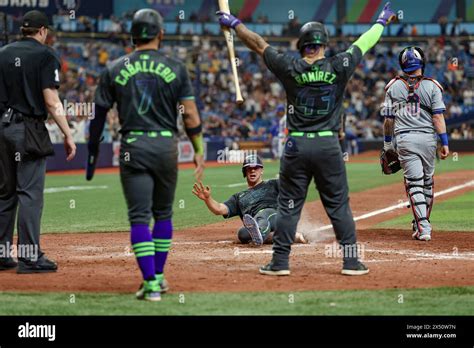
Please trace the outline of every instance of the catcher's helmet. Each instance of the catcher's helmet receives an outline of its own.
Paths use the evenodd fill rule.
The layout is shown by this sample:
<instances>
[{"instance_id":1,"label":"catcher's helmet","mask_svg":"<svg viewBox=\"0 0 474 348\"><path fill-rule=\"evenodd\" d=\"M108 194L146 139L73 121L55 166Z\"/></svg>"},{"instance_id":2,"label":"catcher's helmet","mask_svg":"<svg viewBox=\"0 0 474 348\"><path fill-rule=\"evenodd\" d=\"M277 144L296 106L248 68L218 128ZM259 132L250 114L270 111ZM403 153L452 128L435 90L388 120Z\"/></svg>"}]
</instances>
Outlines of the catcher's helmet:
<instances>
[{"instance_id":1,"label":"catcher's helmet","mask_svg":"<svg viewBox=\"0 0 474 348\"><path fill-rule=\"evenodd\" d=\"M160 32L163 27L163 21L162 17L158 11L151 9L143 9L136 12L133 17L131 31L132 39L132 43L135 43L135 40L139 39L150 40L155 38Z\"/></svg>"},{"instance_id":2,"label":"catcher's helmet","mask_svg":"<svg viewBox=\"0 0 474 348\"><path fill-rule=\"evenodd\" d=\"M299 39L297 43L297 48L301 53L305 46L310 45L316 44L321 45L327 45L329 41L329 36L328 32L326 28L322 23L318 22L308 22L302 27L300 31L300 35Z\"/></svg>"},{"instance_id":3,"label":"catcher's helmet","mask_svg":"<svg viewBox=\"0 0 474 348\"><path fill-rule=\"evenodd\" d=\"M263 168L263 163L260 157L256 155L249 155L245 157L242 168L242 172L245 179L246 175L246 168L251 167L258 167Z\"/></svg>"},{"instance_id":4,"label":"catcher's helmet","mask_svg":"<svg viewBox=\"0 0 474 348\"><path fill-rule=\"evenodd\" d=\"M407 47L400 52L399 57L399 63L401 68L405 73L409 73L414 71L418 69L422 69L422 73L424 72L425 64L425 56L422 50L418 47L412 46L414 47Z\"/></svg>"}]
</instances>

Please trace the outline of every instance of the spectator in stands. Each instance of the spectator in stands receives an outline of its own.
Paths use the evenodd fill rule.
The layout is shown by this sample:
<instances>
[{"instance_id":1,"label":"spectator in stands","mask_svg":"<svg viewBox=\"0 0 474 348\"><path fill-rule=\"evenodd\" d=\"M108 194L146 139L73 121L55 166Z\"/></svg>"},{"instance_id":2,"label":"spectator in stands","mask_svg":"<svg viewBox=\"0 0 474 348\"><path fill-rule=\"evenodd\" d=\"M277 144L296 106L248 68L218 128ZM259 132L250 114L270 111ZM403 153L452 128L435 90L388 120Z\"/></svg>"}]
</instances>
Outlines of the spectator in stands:
<instances>
[{"instance_id":1,"label":"spectator in stands","mask_svg":"<svg viewBox=\"0 0 474 348\"><path fill-rule=\"evenodd\" d=\"M456 18L454 22L452 24L450 35L450 36L455 37L457 35L458 29L459 24L462 22L462 18Z\"/></svg>"},{"instance_id":2,"label":"spectator in stands","mask_svg":"<svg viewBox=\"0 0 474 348\"><path fill-rule=\"evenodd\" d=\"M453 129L450 135L451 139L456 140L458 140L462 138L461 134L459 130L460 129L454 128L456 129Z\"/></svg>"},{"instance_id":3,"label":"spectator in stands","mask_svg":"<svg viewBox=\"0 0 474 348\"><path fill-rule=\"evenodd\" d=\"M405 23L403 23L399 28L396 34L397 37L402 37L406 36L407 24Z\"/></svg>"},{"instance_id":4,"label":"spectator in stands","mask_svg":"<svg viewBox=\"0 0 474 348\"><path fill-rule=\"evenodd\" d=\"M450 117L457 117L461 115L462 115L462 109L457 103L453 103L449 108L449 113Z\"/></svg>"},{"instance_id":5,"label":"spectator in stands","mask_svg":"<svg viewBox=\"0 0 474 348\"><path fill-rule=\"evenodd\" d=\"M238 137L245 140L249 139L250 135L253 131L253 127L252 126L249 122L247 118L246 118L242 120L242 124L238 127L237 132Z\"/></svg>"},{"instance_id":6,"label":"spectator in stands","mask_svg":"<svg viewBox=\"0 0 474 348\"><path fill-rule=\"evenodd\" d=\"M461 127L461 132L463 140L464 139L471 139L473 138L473 134L471 126L465 123L463 123Z\"/></svg>"},{"instance_id":7,"label":"spectator in stands","mask_svg":"<svg viewBox=\"0 0 474 348\"><path fill-rule=\"evenodd\" d=\"M440 35L442 36L446 36L447 31L448 19L446 16L442 16L438 19L438 23L440 26Z\"/></svg>"},{"instance_id":8,"label":"spectator in stands","mask_svg":"<svg viewBox=\"0 0 474 348\"><path fill-rule=\"evenodd\" d=\"M232 138L231 144L235 144L238 139L257 139L266 141L271 139L271 120L277 105L285 103L281 86L260 60L246 50L237 49L242 90L246 100L243 106L237 107L233 101L235 97L234 85L228 61L228 53L225 44L203 36L196 36L187 45L171 46L165 51L167 55L179 57L186 61L192 77L203 122L205 136L223 136ZM379 112L386 82L398 74L398 53L405 43L401 43L380 45L358 66L346 90L344 109L348 117L348 133L351 137L352 151L357 153L357 139L364 137L380 137ZM449 114L459 115L474 104L474 43L471 48L470 42L465 42L458 47L449 42L439 41L432 39L427 44L413 43L421 46L427 56L426 75L438 79L445 89L445 96ZM105 65L130 49L130 45L120 42L88 40L83 42L73 41L69 42L62 39L59 51L68 67L62 74L61 100L72 102L91 102L98 76ZM111 110L104 135L106 141L119 140L117 113ZM344 51L347 47L347 42L333 40L328 47L328 51ZM458 57L458 66L455 65L451 57ZM289 49L287 45L278 48L282 50ZM295 18L292 25L298 22Z\"/></svg>"},{"instance_id":9,"label":"spectator in stands","mask_svg":"<svg viewBox=\"0 0 474 348\"><path fill-rule=\"evenodd\" d=\"M105 67L107 63L109 60L109 56L108 52L104 49L100 49L99 53L98 54L98 61L101 67Z\"/></svg>"}]
</instances>

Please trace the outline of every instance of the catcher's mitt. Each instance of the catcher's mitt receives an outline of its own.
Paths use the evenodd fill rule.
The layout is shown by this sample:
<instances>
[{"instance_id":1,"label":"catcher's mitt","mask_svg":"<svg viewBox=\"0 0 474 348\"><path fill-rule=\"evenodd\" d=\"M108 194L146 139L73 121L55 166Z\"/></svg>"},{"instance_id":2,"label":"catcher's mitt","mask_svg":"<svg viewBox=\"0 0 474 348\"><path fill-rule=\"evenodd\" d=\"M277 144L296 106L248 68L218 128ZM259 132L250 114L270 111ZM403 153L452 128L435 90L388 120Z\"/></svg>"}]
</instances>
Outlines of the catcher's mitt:
<instances>
[{"instance_id":1,"label":"catcher's mitt","mask_svg":"<svg viewBox=\"0 0 474 348\"><path fill-rule=\"evenodd\" d=\"M382 170L383 173L387 175L393 174L397 172L401 169L400 161L399 161L397 152L395 150L391 149L390 149L386 151L382 149L380 156L380 162Z\"/></svg>"}]
</instances>

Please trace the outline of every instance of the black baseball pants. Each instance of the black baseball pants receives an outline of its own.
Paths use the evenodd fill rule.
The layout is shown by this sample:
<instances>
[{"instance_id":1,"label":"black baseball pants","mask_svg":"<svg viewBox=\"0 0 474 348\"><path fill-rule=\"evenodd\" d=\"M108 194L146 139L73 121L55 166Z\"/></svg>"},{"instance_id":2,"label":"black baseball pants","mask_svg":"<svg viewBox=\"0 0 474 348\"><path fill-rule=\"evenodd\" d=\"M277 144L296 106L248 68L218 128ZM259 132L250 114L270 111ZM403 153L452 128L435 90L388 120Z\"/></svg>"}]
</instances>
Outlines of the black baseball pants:
<instances>
[{"instance_id":1,"label":"black baseball pants","mask_svg":"<svg viewBox=\"0 0 474 348\"><path fill-rule=\"evenodd\" d=\"M287 141L281 161L280 172L280 190L276 229L273 240L273 264L275 269L289 269L289 257L297 226L306 197L310 182L314 178L315 183L325 210L331 221L338 241L343 247L356 247L356 234L355 225L349 203L348 188L345 165L338 138L335 132L326 131L317 133L291 133ZM351 264L358 261L356 252L350 255L344 254L344 262Z\"/></svg>"},{"instance_id":2,"label":"black baseball pants","mask_svg":"<svg viewBox=\"0 0 474 348\"><path fill-rule=\"evenodd\" d=\"M6 126L0 122L0 246L1 258L11 257L12 255L2 253L8 249L12 250L15 220L17 220L18 243L17 258L34 261L43 255L40 249L40 227L44 201L43 199L46 171L46 158L30 159L25 156L24 144L25 140L25 126L23 122L13 122Z\"/></svg>"}]
</instances>

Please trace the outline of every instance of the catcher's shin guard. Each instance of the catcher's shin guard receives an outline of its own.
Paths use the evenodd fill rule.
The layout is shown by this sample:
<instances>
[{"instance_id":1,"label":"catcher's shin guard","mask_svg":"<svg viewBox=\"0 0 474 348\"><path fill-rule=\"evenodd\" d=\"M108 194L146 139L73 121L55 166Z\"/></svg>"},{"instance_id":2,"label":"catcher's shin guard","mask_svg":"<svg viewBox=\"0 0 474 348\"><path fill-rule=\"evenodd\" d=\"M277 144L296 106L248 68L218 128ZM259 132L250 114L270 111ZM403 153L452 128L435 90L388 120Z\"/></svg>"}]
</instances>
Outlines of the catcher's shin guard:
<instances>
[{"instance_id":1,"label":"catcher's shin guard","mask_svg":"<svg viewBox=\"0 0 474 348\"><path fill-rule=\"evenodd\" d=\"M409 178L405 177L405 187L410 204L414 217L417 230L415 234L424 232L424 225L423 227L425 221L429 223L428 219L427 210L427 204L424 191L424 182L423 178Z\"/></svg>"},{"instance_id":2,"label":"catcher's shin guard","mask_svg":"<svg viewBox=\"0 0 474 348\"><path fill-rule=\"evenodd\" d=\"M427 218L429 219L430 217L434 201L434 177L432 176L425 176L424 181L424 193L427 206Z\"/></svg>"}]
</instances>

